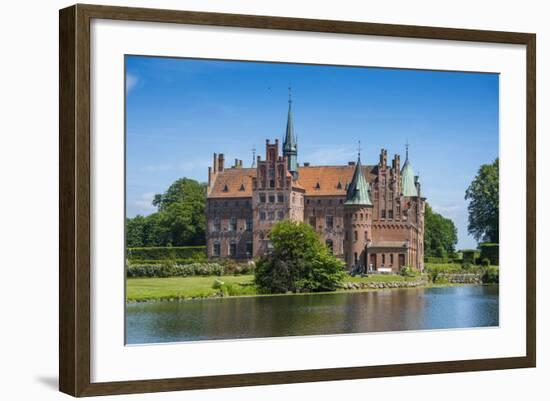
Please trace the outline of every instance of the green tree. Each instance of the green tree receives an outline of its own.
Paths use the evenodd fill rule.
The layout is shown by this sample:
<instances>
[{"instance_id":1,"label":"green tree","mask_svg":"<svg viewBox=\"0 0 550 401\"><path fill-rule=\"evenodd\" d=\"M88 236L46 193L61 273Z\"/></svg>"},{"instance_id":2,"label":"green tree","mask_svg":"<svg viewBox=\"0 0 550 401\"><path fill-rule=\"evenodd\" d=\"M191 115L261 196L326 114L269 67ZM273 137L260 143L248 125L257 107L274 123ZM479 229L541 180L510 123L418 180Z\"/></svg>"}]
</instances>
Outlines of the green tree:
<instances>
[{"instance_id":1,"label":"green tree","mask_svg":"<svg viewBox=\"0 0 550 401\"><path fill-rule=\"evenodd\" d=\"M478 171L477 175L466 190L465 199L469 201L468 209L469 217L468 232L472 234L477 241L484 241L494 243L498 243L499 239L499 159L497 158L493 163L482 165Z\"/></svg>"},{"instance_id":2,"label":"green tree","mask_svg":"<svg viewBox=\"0 0 550 401\"><path fill-rule=\"evenodd\" d=\"M283 293L288 291L297 292L307 292L330 291L336 290L345 276L344 263L331 254L327 248L321 243L320 238L311 226L303 223L288 221L283 221L275 224L269 234L269 239L272 246L272 251L258 261L255 271L255 282L261 290L273 293Z\"/></svg>"},{"instance_id":3,"label":"green tree","mask_svg":"<svg viewBox=\"0 0 550 401\"><path fill-rule=\"evenodd\" d=\"M201 245L205 243L205 236L206 218L205 214L206 192L206 185L187 178L177 179L163 194L156 194L152 204L157 207L158 211L145 217L137 216L126 220L127 247L148 246L168 246Z\"/></svg>"},{"instance_id":4,"label":"green tree","mask_svg":"<svg viewBox=\"0 0 550 401\"><path fill-rule=\"evenodd\" d=\"M452 220L444 217L440 214L434 212L430 205L426 203L424 221L424 251L426 256L441 257L447 257L455 252L455 246L457 242L457 229Z\"/></svg>"}]
</instances>

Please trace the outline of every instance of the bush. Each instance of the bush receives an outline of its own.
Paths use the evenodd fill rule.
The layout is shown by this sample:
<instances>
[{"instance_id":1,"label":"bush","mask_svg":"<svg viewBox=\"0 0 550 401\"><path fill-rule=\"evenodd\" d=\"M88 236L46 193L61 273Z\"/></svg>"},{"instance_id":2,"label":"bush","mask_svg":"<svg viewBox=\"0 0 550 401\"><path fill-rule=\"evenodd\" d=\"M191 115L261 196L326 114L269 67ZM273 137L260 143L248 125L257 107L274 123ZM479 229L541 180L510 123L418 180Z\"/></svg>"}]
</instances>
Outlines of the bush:
<instances>
[{"instance_id":1,"label":"bush","mask_svg":"<svg viewBox=\"0 0 550 401\"><path fill-rule=\"evenodd\" d=\"M469 249L467 250L462 250L462 261L463 265L470 265L475 264L476 259L479 255L479 252L476 250Z\"/></svg>"},{"instance_id":2,"label":"bush","mask_svg":"<svg viewBox=\"0 0 550 401\"><path fill-rule=\"evenodd\" d=\"M489 266L484 269L482 276L482 282L485 283L499 283L499 268L496 266Z\"/></svg>"},{"instance_id":3,"label":"bush","mask_svg":"<svg viewBox=\"0 0 550 401\"><path fill-rule=\"evenodd\" d=\"M409 266L402 266L399 272L400 275L406 277L414 277L418 276L418 271L417 271L413 268Z\"/></svg>"},{"instance_id":4,"label":"bush","mask_svg":"<svg viewBox=\"0 0 550 401\"><path fill-rule=\"evenodd\" d=\"M489 259L491 265L499 265L499 244L497 243L481 243L480 246L480 256L482 259Z\"/></svg>"},{"instance_id":5,"label":"bush","mask_svg":"<svg viewBox=\"0 0 550 401\"><path fill-rule=\"evenodd\" d=\"M186 246L184 247L149 247L127 248L127 259L131 262L146 261L183 260L181 259L190 260L197 262L206 261L206 246Z\"/></svg>"},{"instance_id":6,"label":"bush","mask_svg":"<svg viewBox=\"0 0 550 401\"><path fill-rule=\"evenodd\" d=\"M481 265L485 267L487 267L491 265L491 261L487 258L483 258L481 261Z\"/></svg>"},{"instance_id":7,"label":"bush","mask_svg":"<svg viewBox=\"0 0 550 401\"><path fill-rule=\"evenodd\" d=\"M255 272L255 282L260 290L271 293L300 292L333 291L338 288L346 275L343 262L330 253L326 247L322 244L318 235L309 224L288 221L283 221L275 224L268 235L274 250L257 261Z\"/></svg>"},{"instance_id":8,"label":"bush","mask_svg":"<svg viewBox=\"0 0 550 401\"><path fill-rule=\"evenodd\" d=\"M223 267L217 263L197 263L182 265L173 264L168 262L163 264L153 265L131 265L127 267L126 274L130 278L147 277L151 278L154 277L158 278L171 277L182 277L199 275L206 276L214 275L219 276L223 274Z\"/></svg>"}]
</instances>

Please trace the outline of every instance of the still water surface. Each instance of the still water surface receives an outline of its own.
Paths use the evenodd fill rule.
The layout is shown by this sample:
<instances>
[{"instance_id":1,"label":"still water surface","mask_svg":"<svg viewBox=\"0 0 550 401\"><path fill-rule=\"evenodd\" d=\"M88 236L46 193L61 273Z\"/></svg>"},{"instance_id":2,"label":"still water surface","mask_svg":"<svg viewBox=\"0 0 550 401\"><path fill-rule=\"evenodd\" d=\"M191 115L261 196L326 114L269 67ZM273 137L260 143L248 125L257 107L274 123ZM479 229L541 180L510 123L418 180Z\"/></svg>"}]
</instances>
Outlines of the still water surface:
<instances>
[{"instance_id":1,"label":"still water surface","mask_svg":"<svg viewBox=\"0 0 550 401\"><path fill-rule=\"evenodd\" d=\"M204 299L175 302L133 303L126 305L126 344L134 344L204 340L352 333L499 326L499 286L470 286L335 293L331 294L290 295L274 296Z\"/></svg>"}]
</instances>

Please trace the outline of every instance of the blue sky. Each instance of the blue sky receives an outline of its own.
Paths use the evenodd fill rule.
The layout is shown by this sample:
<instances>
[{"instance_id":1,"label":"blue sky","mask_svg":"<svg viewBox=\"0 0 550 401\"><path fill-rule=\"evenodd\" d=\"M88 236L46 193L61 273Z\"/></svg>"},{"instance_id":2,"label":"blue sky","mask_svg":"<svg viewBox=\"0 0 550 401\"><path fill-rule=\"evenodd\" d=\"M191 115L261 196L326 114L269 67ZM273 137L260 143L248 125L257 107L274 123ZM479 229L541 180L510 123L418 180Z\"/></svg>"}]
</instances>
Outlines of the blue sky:
<instances>
[{"instance_id":1,"label":"blue sky","mask_svg":"<svg viewBox=\"0 0 550 401\"><path fill-rule=\"evenodd\" d=\"M388 159L398 152L405 158L405 142L410 144L410 161L422 184L423 193L436 211L453 220L458 228L458 249L475 247L475 241L467 232L467 205L463 194L481 164L493 161L498 155L498 116L499 80L496 74L406 70L357 67L326 66L126 56L126 156L127 216L146 215L155 211L151 204L153 194L164 192L173 181L183 176L205 181L213 152L224 153L230 165L235 158L242 159L245 166L251 165L253 146L264 157L265 138L281 139L285 131L289 83L292 87L294 123L299 145L298 161L316 164L343 164L356 158L357 141L361 140L363 164L376 164L381 147L388 149Z\"/></svg>"}]
</instances>

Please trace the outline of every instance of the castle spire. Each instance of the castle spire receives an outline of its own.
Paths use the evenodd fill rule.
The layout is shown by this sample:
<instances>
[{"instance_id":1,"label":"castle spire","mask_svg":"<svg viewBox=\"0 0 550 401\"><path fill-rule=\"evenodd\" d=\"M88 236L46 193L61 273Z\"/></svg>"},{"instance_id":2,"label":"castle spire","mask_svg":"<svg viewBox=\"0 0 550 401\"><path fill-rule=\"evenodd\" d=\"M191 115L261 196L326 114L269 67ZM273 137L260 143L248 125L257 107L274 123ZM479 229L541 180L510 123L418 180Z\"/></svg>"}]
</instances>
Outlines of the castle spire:
<instances>
[{"instance_id":1,"label":"castle spire","mask_svg":"<svg viewBox=\"0 0 550 401\"><path fill-rule=\"evenodd\" d=\"M360 158L360 143L359 141L358 152L358 158L352 180L348 187L346 198L344 205L350 205L373 206L369 193L369 185L367 181L364 176Z\"/></svg>"},{"instance_id":2,"label":"castle spire","mask_svg":"<svg viewBox=\"0 0 550 401\"><path fill-rule=\"evenodd\" d=\"M403 196L410 197L414 197L418 196L418 193L415 180L415 176L414 171L409 160L408 154L409 152L409 145L407 140L406 147L406 158L405 162L401 171L402 187L402 192Z\"/></svg>"},{"instance_id":3,"label":"castle spire","mask_svg":"<svg viewBox=\"0 0 550 401\"><path fill-rule=\"evenodd\" d=\"M283 142L283 156L287 156L287 167L289 171L293 173L297 173L298 169L297 156L297 142L296 137L294 131L292 111L292 96L291 87L289 86L288 102L289 106L288 107L287 122L285 138Z\"/></svg>"}]
</instances>

